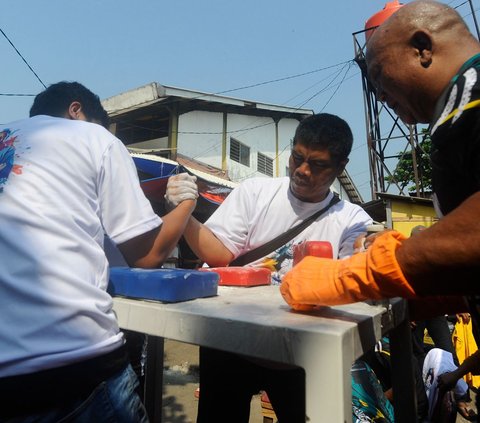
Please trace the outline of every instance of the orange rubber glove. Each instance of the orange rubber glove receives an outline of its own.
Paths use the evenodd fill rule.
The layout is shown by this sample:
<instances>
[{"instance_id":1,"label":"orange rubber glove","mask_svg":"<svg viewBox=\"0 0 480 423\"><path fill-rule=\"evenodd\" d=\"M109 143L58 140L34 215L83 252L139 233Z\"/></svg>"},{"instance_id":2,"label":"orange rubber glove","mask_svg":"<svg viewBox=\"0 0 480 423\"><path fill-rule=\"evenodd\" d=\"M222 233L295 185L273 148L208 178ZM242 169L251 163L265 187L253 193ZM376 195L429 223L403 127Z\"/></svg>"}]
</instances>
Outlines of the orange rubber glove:
<instances>
[{"instance_id":1,"label":"orange rubber glove","mask_svg":"<svg viewBox=\"0 0 480 423\"><path fill-rule=\"evenodd\" d=\"M415 291L405 278L396 260L395 252L405 238L401 233L394 231L388 231L377 238L367 251L356 254L347 259L335 260L308 256L295 266L285 275L280 289L285 300L291 307L297 310L306 310L315 305L337 305L362 301L368 299L376 299L396 297L416 298Z\"/></svg>"}]
</instances>

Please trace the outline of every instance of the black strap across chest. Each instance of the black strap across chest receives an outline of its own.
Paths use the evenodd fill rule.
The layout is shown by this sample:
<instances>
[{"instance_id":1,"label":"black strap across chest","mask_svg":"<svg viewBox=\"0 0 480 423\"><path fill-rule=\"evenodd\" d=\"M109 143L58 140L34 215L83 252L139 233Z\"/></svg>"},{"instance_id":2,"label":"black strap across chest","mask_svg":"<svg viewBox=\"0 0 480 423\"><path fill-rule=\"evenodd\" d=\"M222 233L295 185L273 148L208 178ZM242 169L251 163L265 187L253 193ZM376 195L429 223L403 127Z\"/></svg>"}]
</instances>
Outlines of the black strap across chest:
<instances>
[{"instance_id":1,"label":"black strap across chest","mask_svg":"<svg viewBox=\"0 0 480 423\"><path fill-rule=\"evenodd\" d=\"M340 201L339 197L335 192L333 197L327 206L313 214L302 222L283 233L266 243L244 254L239 256L231 262L229 266L243 266L261 258L284 245L300 233L331 207Z\"/></svg>"}]
</instances>

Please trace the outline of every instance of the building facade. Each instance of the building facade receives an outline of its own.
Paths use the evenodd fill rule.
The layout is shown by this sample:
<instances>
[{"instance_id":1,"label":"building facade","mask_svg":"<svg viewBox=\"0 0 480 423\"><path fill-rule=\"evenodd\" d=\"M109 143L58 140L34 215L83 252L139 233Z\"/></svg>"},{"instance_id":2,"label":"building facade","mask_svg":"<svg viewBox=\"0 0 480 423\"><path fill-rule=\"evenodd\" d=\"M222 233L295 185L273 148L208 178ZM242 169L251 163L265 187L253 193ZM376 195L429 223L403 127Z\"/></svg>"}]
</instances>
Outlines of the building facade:
<instances>
[{"instance_id":1,"label":"building facade","mask_svg":"<svg viewBox=\"0 0 480 423\"><path fill-rule=\"evenodd\" d=\"M154 82L103 100L102 103L111 118L111 129L126 145L132 153L154 155L175 161L191 169L197 169L220 178L236 182L255 176L275 177L288 175L288 161L295 129L303 118L313 114L312 110L286 107L166 86ZM361 197L346 171L335 182L333 188L343 198L356 203L361 203Z\"/></svg>"}]
</instances>

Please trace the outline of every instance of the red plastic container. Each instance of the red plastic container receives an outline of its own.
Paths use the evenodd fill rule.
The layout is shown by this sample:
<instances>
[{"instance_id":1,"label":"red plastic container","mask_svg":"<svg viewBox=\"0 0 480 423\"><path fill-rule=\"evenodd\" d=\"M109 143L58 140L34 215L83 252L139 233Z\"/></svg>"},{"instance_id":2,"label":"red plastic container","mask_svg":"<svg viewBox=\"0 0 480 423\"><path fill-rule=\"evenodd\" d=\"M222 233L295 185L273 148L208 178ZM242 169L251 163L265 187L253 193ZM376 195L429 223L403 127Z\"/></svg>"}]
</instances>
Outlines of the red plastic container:
<instances>
[{"instance_id":1,"label":"red plastic container","mask_svg":"<svg viewBox=\"0 0 480 423\"><path fill-rule=\"evenodd\" d=\"M293 265L295 265L299 262L306 256L313 256L327 258L333 258L333 250L330 242L326 241L308 241L294 246L293 253Z\"/></svg>"},{"instance_id":2,"label":"red plastic container","mask_svg":"<svg viewBox=\"0 0 480 423\"><path fill-rule=\"evenodd\" d=\"M404 5L397 0L386 3L383 9L370 17L366 22L364 27L366 31L365 33L366 41L368 42L369 37L373 34L374 28L380 25L401 7Z\"/></svg>"},{"instance_id":3,"label":"red plastic container","mask_svg":"<svg viewBox=\"0 0 480 423\"><path fill-rule=\"evenodd\" d=\"M200 271L207 271L219 274L220 278L218 285L227 286L242 286L247 287L265 285L271 285L271 271L266 268L258 268L248 267L232 266L229 267L201 268Z\"/></svg>"}]
</instances>

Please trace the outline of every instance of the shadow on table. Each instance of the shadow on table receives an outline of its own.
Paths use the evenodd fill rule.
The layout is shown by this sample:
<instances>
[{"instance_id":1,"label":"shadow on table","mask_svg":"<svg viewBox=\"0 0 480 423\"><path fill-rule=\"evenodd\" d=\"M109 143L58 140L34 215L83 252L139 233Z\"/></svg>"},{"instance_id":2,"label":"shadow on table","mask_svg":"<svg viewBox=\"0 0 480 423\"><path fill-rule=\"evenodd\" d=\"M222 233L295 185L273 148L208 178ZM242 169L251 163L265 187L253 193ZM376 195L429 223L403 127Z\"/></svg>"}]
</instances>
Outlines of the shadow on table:
<instances>
[{"instance_id":1,"label":"shadow on table","mask_svg":"<svg viewBox=\"0 0 480 423\"><path fill-rule=\"evenodd\" d=\"M354 307L349 310L343 309L342 306L333 307L325 306L320 306L308 311L296 311L290 310L290 312L312 316L317 316L322 318L338 320L345 322L355 323L358 327L358 332L360 336L359 340L363 351L370 349L376 342L380 334L375 332L375 326L374 317L370 317L368 311L363 312L362 306ZM387 330L389 325L383 324L383 318L382 321L382 327ZM389 314L386 310L385 315Z\"/></svg>"}]
</instances>

